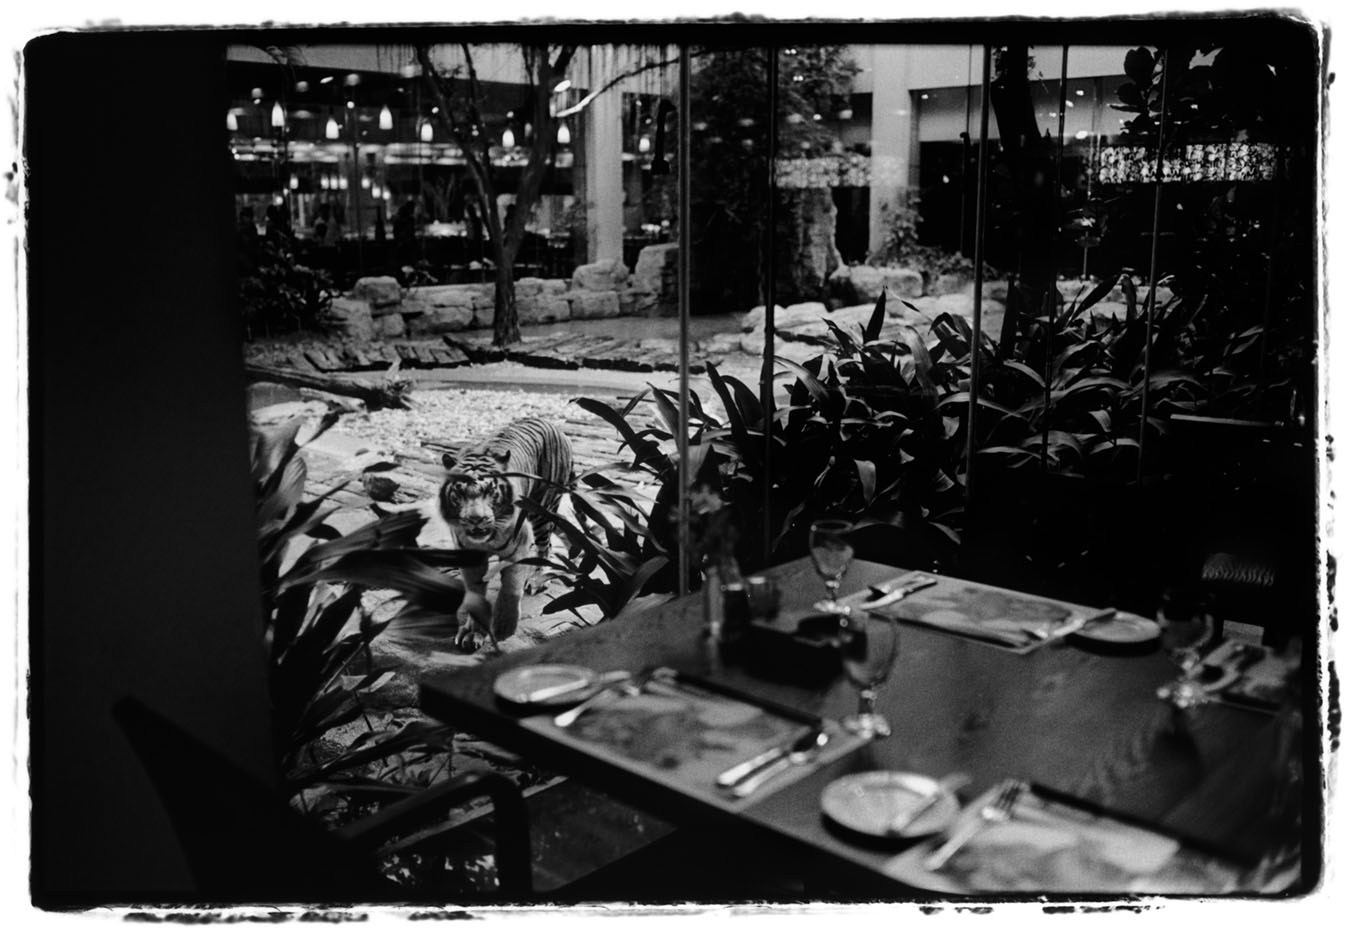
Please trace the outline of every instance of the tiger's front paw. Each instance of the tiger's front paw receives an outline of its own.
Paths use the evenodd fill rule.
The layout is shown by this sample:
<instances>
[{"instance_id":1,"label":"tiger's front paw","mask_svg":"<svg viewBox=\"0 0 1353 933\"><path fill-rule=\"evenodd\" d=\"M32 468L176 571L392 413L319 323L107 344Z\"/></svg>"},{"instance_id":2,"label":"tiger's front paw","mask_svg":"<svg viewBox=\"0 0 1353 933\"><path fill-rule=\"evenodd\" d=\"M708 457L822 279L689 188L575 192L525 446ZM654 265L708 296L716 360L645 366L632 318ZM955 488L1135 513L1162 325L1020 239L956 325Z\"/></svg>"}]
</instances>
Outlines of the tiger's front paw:
<instances>
[{"instance_id":1,"label":"tiger's front paw","mask_svg":"<svg viewBox=\"0 0 1353 933\"><path fill-rule=\"evenodd\" d=\"M467 616L463 616L458 619L458 626L453 641L457 649L466 652L474 652L479 648L485 636L475 621Z\"/></svg>"},{"instance_id":2,"label":"tiger's front paw","mask_svg":"<svg viewBox=\"0 0 1353 933\"><path fill-rule=\"evenodd\" d=\"M485 641L496 643L490 627L491 609L484 597L474 592L469 592L465 596L461 606L456 614L457 627L452 641L459 650L473 652L482 647Z\"/></svg>"}]
</instances>

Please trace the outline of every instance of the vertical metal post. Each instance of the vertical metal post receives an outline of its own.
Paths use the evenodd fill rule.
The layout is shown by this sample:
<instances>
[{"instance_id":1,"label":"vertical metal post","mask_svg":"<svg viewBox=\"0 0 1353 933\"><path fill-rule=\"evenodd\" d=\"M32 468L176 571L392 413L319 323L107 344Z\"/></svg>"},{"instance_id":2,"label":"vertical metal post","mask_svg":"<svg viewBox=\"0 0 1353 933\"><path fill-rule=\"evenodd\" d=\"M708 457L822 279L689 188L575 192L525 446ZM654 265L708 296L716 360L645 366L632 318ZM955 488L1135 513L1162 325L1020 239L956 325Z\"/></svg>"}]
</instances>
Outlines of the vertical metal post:
<instances>
[{"instance_id":1,"label":"vertical metal post","mask_svg":"<svg viewBox=\"0 0 1353 933\"><path fill-rule=\"evenodd\" d=\"M1055 319L1058 265L1058 242L1060 234L1059 214L1065 141L1065 127L1069 45L1063 45L1059 91L1058 134L1056 148L1056 161L1052 191L1051 229L1047 231L1052 252L1052 260L1049 267L1045 305L1047 313L1047 327L1044 346L1044 377L1045 389L1041 457L1043 472L1047 471L1050 423L1053 332L1055 325Z\"/></svg>"},{"instance_id":2,"label":"vertical metal post","mask_svg":"<svg viewBox=\"0 0 1353 933\"><path fill-rule=\"evenodd\" d=\"M974 236L974 290L972 332L970 342L970 391L965 456L966 460L965 493L965 525L972 526L972 505L974 500L978 405L980 385L981 315L983 291L983 275L985 236L985 220L989 150L989 123L992 47L985 43L984 48L978 166L976 217Z\"/></svg>"},{"instance_id":3,"label":"vertical metal post","mask_svg":"<svg viewBox=\"0 0 1353 933\"><path fill-rule=\"evenodd\" d=\"M678 596L686 595L690 561L687 545L687 530L690 524L690 477L686 426L689 422L689 329L691 282L691 227L690 88L690 46L682 44L679 58L678 183L679 211L679 348L678 420L682 428L676 440L678 480Z\"/></svg>"},{"instance_id":4,"label":"vertical metal post","mask_svg":"<svg viewBox=\"0 0 1353 933\"><path fill-rule=\"evenodd\" d=\"M773 405L775 294L775 251L778 190L776 186L775 169L778 146L778 47L767 48L768 103L767 162L767 202L763 253L765 323L762 372L760 382L761 403L763 412L762 531L761 551L763 564L769 564L772 538L771 519L772 487L771 476Z\"/></svg>"},{"instance_id":5,"label":"vertical metal post","mask_svg":"<svg viewBox=\"0 0 1353 933\"><path fill-rule=\"evenodd\" d=\"M1168 117L1168 49L1163 49L1161 63L1160 120L1158 128L1155 167L1153 215L1149 267L1148 295L1145 312L1146 328L1143 362L1142 402L1139 425L1138 443L1137 484L1141 484L1144 474L1149 405L1149 382L1151 374L1151 347L1154 337L1154 318L1156 291L1158 248L1159 243L1163 189L1163 168L1166 128Z\"/></svg>"}]
</instances>

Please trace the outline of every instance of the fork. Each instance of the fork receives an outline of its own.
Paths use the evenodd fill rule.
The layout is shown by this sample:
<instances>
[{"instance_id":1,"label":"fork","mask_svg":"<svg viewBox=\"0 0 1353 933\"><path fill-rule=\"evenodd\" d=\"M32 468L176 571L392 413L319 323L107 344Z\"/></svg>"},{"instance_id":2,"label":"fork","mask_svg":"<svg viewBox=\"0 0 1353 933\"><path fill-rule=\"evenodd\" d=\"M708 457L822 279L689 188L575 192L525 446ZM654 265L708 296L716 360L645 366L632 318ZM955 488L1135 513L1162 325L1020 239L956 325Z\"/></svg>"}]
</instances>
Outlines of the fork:
<instances>
[{"instance_id":1,"label":"fork","mask_svg":"<svg viewBox=\"0 0 1353 933\"><path fill-rule=\"evenodd\" d=\"M926 858L923 866L929 871L938 871L950 860L955 853L970 841L984 828L993 823L1010 820L1016 803L1027 786L1021 781L1009 779L999 785L993 796L978 811L977 818L966 821L951 835L941 847Z\"/></svg>"}]
</instances>

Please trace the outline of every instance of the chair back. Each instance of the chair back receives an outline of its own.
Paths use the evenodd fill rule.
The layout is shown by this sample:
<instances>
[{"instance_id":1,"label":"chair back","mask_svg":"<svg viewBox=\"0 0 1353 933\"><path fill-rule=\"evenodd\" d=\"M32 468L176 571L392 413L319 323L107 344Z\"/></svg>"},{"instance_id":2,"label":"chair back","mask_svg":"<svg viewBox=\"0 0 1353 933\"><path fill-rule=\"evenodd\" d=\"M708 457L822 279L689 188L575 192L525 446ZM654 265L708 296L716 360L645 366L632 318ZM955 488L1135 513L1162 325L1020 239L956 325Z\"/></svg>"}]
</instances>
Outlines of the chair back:
<instances>
[{"instance_id":1,"label":"chair back","mask_svg":"<svg viewBox=\"0 0 1353 933\"><path fill-rule=\"evenodd\" d=\"M357 848L314 824L292 809L272 788L137 699L128 696L115 703L112 714L149 775L178 838L201 898L217 902L248 903L352 902L391 899L392 883L385 882Z\"/></svg>"}]
</instances>

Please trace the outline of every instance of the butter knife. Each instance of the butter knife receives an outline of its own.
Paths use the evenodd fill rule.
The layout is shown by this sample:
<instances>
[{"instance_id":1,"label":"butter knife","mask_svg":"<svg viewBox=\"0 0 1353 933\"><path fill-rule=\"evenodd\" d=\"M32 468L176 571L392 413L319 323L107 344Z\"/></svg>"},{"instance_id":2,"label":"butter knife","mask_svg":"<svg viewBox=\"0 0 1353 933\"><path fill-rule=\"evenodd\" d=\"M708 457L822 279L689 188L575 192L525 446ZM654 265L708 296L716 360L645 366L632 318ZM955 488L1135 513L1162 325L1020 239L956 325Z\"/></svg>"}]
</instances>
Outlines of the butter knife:
<instances>
[{"instance_id":1,"label":"butter knife","mask_svg":"<svg viewBox=\"0 0 1353 933\"><path fill-rule=\"evenodd\" d=\"M971 779L969 775L962 773L953 773L941 779L934 788L913 804L892 818L887 828L888 835L895 836L901 835L913 824L948 794L953 792L969 783Z\"/></svg>"},{"instance_id":2,"label":"butter knife","mask_svg":"<svg viewBox=\"0 0 1353 933\"><path fill-rule=\"evenodd\" d=\"M818 726L810 726L787 741L764 751L759 754L724 771L717 776L715 782L719 788L726 789L737 784L755 772L794 751L810 747L820 730Z\"/></svg>"},{"instance_id":3,"label":"butter knife","mask_svg":"<svg viewBox=\"0 0 1353 933\"><path fill-rule=\"evenodd\" d=\"M918 576L905 582L894 589L876 599L867 601L861 604L859 608L863 610L870 610L885 607L901 600L910 595L937 584L938 580L934 577Z\"/></svg>"}]
</instances>

